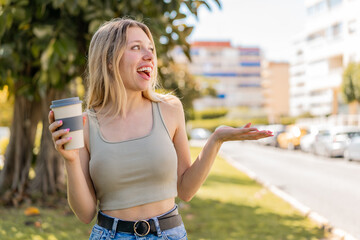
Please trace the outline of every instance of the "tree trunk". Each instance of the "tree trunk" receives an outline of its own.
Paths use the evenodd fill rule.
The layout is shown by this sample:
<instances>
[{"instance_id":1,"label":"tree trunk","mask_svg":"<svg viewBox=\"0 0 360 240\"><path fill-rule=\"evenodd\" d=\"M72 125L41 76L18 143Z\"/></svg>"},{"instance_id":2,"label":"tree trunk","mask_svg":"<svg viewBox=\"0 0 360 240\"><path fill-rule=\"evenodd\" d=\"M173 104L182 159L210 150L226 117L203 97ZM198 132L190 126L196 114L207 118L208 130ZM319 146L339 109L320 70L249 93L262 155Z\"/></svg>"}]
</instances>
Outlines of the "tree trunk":
<instances>
[{"instance_id":1,"label":"tree trunk","mask_svg":"<svg viewBox=\"0 0 360 240\"><path fill-rule=\"evenodd\" d=\"M29 180L28 176L30 167L33 159L33 149L37 125L40 119L39 103L35 101L31 101L22 96L16 96L14 106L14 111L11 129L11 134L10 141L5 154L5 162L3 170L0 173L0 193L3 193L2 200L5 204L11 204L16 206L24 199Z\"/></svg>"},{"instance_id":2,"label":"tree trunk","mask_svg":"<svg viewBox=\"0 0 360 240\"><path fill-rule=\"evenodd\" d=\"M35 171L36 175L35 179L31 182L31 190L33 194L40 195L42 196L44 200L47 200L49 196L56 196L60 193L64 193L66 191L65 182L65 176L64 165L63 160L61 156L56 150L52 141L52 137L49 131L48 126L49 128L48 118L51 102L53 100L62 98L59 92L51 88L46 96L42 98L41 106L41 110L43 126L41 144L39 153L37 157Z\"/></svg>"}]
</instances>

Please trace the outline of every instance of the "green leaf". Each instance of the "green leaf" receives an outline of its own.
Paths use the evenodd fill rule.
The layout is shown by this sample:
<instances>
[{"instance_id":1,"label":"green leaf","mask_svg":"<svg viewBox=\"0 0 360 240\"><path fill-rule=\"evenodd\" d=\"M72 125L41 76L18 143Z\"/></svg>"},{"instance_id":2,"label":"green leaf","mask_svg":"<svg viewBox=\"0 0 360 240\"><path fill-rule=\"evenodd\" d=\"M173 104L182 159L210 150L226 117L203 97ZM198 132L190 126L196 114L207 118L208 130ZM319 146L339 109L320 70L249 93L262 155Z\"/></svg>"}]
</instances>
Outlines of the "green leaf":
<instances>
[{"instance_id":1,"label":"green leaf","mask_svg":"<svg viewBox=\"0 0 360 240\"><path fill-rule=\"evenodd\" d=\"M53 8L57 9L58 8L62 8L64 4L65 0L53 0L52 3Z\"/></svg>"},{"instance_id":2,"label":"green leaf","mask_svg":"<svg viewBox=\"0 0 360 240\"><path fill-rule=\"evenodd\" d=\"M95 33L96 31L100 26L100 25L104 22L98 19L94 19L96 20L92 20L89 25L89 30L87 30L91 33Z\"/></svg>"},{"instance_id":3,"label":"green leaf","mask_svg":"<svg viewBox=\"0 0 360 240\"><path fill-rule=\"evenodd\" d=\"M12 0L0 0L0 6L7 6L10 2Z\"/></svg>"},{"instance_id":4,"label":"green leaf","mask_svg":"<svg viewBox=\"0 0 360 240\"><path fill-rule=\"evenodd\" d=\"M18 21L22 21L26 19L26 9L22 8L13 8L13 11L12 11L14 19Z\"/></svg>"},{"instance_id":5,"label":"green leaf","mask_svg":"<svg viewBox=\"0 0 360 240\"><path fill-rule=\"evenodd\" d=\"M194 28L193 26L188 27L190 26L185 27L185 28L183 32L185 37L189 36L192 32Z\"/></svg>"},{"instance_id":6,"label":"green leaf","mask_svg":"<svg viewBox=\"0 0 360 240\"><path fill-rule=\"evenodd\" d=\"M53 68L53 70L52 68L50 72L49 70L49 75L48 75L50 79L47 80L51 83L51 85L55 86L59 84L61 78L59 77L61 76L60 72L57 68Z\"/></svg>"},{"instance_id":7,"label":"green leaf","mask_svg":"<svg viewBox=\"0 0 360 240\"><path fill-rule=\"evenodd\" d=\"M88 0L79 0L77 1L79 6L83 9L85 9L86 8L88 4Z\"/></svg>"},{"instance_id":8,"label":"green leaf","mask_svg":"<svg viewBox=\"0 0 360 240\"><path fill-rule=\"evenodd\" d=\"M33 32L36 37L40 39L45 37L49 37L53 35L54 32L53 27L52 25L39 25L33 28Z\"/></svg>"},{"instance_id":9,"label":"green leaf","mask_svg":"<svg viewBox=\"0 0 360 240\"><path fill-rule=\"evenodd\" d=\"M53 38L50 42L48 46L45 51L41 54L41 68L43 71L47 71L49 68L50 63L50 59L52 56L54 51L54 47L55 39Z\"/></svg>"},{"instance_id":10,"label":"green leaf","mask_svg":"<svg viewBox=\"0 0 360 240\"><path fill-rule=\"evenodd\" d=\"M39 45L35 44L32 44L31 49L32 56L35 58L38 58L40 53L40 49Z\"/></svg>"},{"instance_id":11,"label":"green leaf","mask_svg":"<svg viewBox=\"0 0 360 240\"><path fill-rule=\"evenodd\" d=\"M67 10L68 10L71 15L76 16L79 14L80 10L78 6L78 1L70 0L65 0L65 6Z\"/></svg>"},{"instance_id":12,"label":"green leaf","mask_svg":"<svg viewBox=\"0 0 360 240\"><path fill-rule=\"evenodd\" d=\"M6 30L6 21L7 15L6 14L0 15L0 41L1 39L4 34Z\"/></svg>"},{"instance_id":13,"label":"green leaf","mask_svg":"<svg viewBox=\"0 0 360 240\"><path fill-rule=\"evenodd\" d=\"M182 13L178 13L176 17L174 18L177 19L183 19L187 17L186 15Z\"/></svg>"}]
</instances>

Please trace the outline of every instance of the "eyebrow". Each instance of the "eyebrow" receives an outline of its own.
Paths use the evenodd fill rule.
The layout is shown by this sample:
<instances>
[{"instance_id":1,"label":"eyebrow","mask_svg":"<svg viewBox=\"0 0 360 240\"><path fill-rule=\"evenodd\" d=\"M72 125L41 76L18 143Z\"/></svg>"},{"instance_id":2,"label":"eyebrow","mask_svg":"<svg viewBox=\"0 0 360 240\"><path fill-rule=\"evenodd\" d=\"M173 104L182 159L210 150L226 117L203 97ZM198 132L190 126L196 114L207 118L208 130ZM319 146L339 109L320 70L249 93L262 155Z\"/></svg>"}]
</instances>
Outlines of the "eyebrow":
<instances>
[{"instance_id":1,"label":"eyebrow","mask_svg":"<svg viewBox=\"0 0 360 240\"><path fill-rule=\"evenodd\" d=\"M129 42L128 43L128 44L135 43L143 43L143 41L139 40L134 40ZM153 45L151 41L148 42L149 45Z\"/></svg>"}]
</instances>

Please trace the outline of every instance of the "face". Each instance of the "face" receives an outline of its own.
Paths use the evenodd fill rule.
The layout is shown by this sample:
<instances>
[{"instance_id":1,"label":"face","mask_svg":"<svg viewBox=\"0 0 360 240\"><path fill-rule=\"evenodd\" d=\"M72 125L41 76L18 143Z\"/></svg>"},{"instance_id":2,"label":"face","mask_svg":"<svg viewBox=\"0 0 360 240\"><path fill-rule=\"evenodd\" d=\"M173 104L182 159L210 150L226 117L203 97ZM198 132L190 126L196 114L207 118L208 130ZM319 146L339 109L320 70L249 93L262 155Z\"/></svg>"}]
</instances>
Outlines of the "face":
<instances>
[{"instance_id":1,"label":"face","mask_svg":"<svg viewBox=\"0 0 360 240\"><path fill-rule=\"evenodd\" d=\"M127 41L123 55L120 61L120 71L121 77L124 83L126 90L131 91L143 91L147 89L150 85L151 79L155 65L154 52L154 47L152 43L145 33L141 28L135 27L130 27L127 31Z\"/></svg>"}]
</instances>

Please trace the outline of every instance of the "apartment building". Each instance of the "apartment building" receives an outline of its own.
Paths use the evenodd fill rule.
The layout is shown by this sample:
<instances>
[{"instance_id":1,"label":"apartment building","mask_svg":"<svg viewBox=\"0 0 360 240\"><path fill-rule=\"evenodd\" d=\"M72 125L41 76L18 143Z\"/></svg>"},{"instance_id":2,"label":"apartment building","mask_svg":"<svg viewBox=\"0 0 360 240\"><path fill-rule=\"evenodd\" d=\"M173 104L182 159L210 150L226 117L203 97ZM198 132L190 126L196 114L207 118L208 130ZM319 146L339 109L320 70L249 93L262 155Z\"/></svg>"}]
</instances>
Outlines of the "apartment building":
<instances>
[{"instance_id":1,"label":"apartment building","mask_svg":"<svg viewBox=\"0 0 360 240\"><path fill-rule=\"evenodd\" d=\"M196 41L191 44L191 53L192 62L190 63L180 51L175 50L174 60L178 63L182 63L186 64L189 70L201 84L202 88L211 87L215 88L217 94L217 98L207 98L199 99L194 102L194 108L199 109L223 106L228 107L243 106L251 108L262 108L264 101L261 90L261 50L256 47L233 47L229 41Z\"/></svg>"},{"instance_id":2,"label":"apartment building","mask_svg":"<svg viewBox=\"0 0 360 240\"><path fill-rule=\"evenodd\" d=\"M280 62L266 61L266 60L261 64L263 65L262 76L262 82L263 94L265 101L265 110L268 117L269 123L276 123L280 122L280 117L289 115L289 63L285 62Z\"/></svg>"},{"instance_id":3,"label":"apartment building","mask_svg":"<svg viewBox=\"0 0 360 240\"><path fill-rule=\"evenodd\" d=\"M305 0L305 6L307 11L306 22L306 26L305 31L294 37L293 46L293 56L291 60L290 75L290 114L293 116L309 113L315 116L324 116L332 114L347 113L347 108L342 99L340 88L342 80L342 72L349 62L355 61L356 62L360 61L360 0Z\"/></svg>"}]
</instances>

